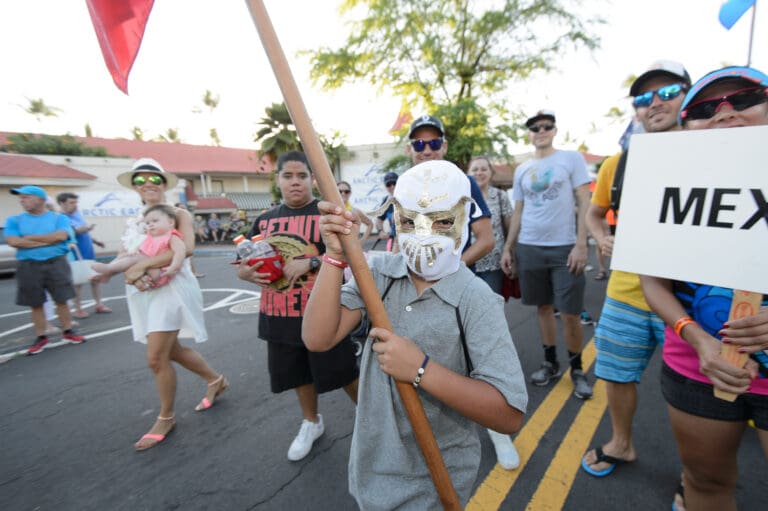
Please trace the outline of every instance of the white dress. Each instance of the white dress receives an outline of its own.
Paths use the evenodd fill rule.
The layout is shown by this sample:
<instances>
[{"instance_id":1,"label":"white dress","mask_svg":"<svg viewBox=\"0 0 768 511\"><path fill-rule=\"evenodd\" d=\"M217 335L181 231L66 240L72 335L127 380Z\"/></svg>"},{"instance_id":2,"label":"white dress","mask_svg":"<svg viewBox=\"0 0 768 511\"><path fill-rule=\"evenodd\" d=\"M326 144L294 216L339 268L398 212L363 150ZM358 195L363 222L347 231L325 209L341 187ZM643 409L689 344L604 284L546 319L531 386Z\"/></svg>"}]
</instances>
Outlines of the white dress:
<instances>
[{"instance_id":1,"label":"white dress","mask_svg":"<svg viewBox=\"0 0 768 511\"><path fill-rule=\"evenodd\" d=\"M134 341L146 343L148 332L171 331L179 331L179 338L194 338L196 342L205 342L208 338L204 320L202 294L197 279L191 270L188 257L184 262L180 271L172 278L168 284L155 289L141 292L131 285L126 285L126 296L132 325ZM124 248L130 253L135 252L143 240L146 228L141 218L129 219L125 234L122 239Z\"/></svg>"}]
</instances>

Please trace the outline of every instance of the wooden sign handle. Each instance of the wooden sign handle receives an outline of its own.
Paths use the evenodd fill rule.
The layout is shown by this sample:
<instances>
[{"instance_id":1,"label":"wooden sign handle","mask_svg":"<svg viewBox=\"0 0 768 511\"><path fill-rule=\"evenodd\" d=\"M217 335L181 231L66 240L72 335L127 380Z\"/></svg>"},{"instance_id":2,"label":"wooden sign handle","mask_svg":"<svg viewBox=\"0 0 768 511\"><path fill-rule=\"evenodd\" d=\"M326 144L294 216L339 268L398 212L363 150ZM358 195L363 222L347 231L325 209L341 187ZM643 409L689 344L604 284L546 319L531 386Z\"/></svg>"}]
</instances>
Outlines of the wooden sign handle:
<instances>
[{"instance_id":1,"label":"wooden sign handle","mask_svg":"<svg viewBox=\"0 0 768 511\"><path fill-rule=\"evenodd\" d=\"M285 56L262 0L247 0L247 5L280 88L288 110L312 168L319 189L325 199L343 207L343 203L326 157L309 117ZM398 381L396 386L412 427L416 441L423 455L443 508L450 510L460 510L461 506L420 400L412 384ZM340 236L343 248L369 315L374 326L393 330L360 245L356 236Z\"/></svg>"},{"instance_id":2,"label":"wooden sign handle","mask_svg":"<svg viewBox=\"0 0 768 511\"><path fill-rule=\"evenodd\" d=\"M759 312L763 294L754 292L735 290L728 319L729 321L755 315ZM722 358L732 365L741 368L747 362L748 354L739 352L737 346L723 343L720 354ZM714 396L727 401L732 402L736 399L737 395L729 392L714 388Z\"/></svg>"}]
</instances>

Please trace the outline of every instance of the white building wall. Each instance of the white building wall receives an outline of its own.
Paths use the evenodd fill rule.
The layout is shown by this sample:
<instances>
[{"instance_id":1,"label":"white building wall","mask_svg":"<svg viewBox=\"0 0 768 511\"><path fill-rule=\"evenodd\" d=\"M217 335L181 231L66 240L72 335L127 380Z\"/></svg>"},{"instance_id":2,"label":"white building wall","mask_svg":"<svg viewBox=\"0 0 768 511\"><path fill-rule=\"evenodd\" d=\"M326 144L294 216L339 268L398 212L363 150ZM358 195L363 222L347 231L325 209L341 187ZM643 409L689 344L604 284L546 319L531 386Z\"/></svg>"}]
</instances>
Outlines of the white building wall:
<instances>
[{"instance_id":1,"label":"white building wall","mask_svg":"<svg viewBox=\"0 0 768 511\"><path fill-rule=\"evenodd\" d=\"M100 249L96 246L97 254L118 252L120 245L120 237L123 233L126 220L140 213L141 205L139 195L117 183L117 176L131 168L134 158L112 158L35 155L34 158L54 164L60 164L96 176L96 180L79 180L47 178L43 179L26 178L17 185L0 187L0 211L3 226L7 216L18 214L22 212L17 198L9 193L9 189L26 184L42 186L53 200L60 192L70 192L79 195L79 208L87 222L97 225L91 233L94 238L105 243L105 248ZM178 202L179 194L183 190L184 180L180 178L178 186L167 192L167 198L170 203Z\"/></svg>"}]
</instances>

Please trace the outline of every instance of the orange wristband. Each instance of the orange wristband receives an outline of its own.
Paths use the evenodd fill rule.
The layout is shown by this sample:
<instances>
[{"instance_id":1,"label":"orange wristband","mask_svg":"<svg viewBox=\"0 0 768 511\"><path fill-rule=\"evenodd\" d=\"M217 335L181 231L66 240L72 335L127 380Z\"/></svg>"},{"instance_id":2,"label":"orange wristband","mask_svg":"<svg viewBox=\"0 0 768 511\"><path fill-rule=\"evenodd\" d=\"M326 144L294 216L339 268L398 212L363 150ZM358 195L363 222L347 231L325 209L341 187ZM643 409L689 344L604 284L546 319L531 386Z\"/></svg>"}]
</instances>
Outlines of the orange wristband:
<instances>
[{"instance_id":1,"label":"orange wristband","mask_svg":"<svg viewBox=\"0 0 768 511\"><path fill-rule=\"evenodd\" d=\"M688 316L684 316L676 321L673 328L678 337L682 338L682 331L686 326L697 323L692 318Z\"/></svg>"}]
</instances>

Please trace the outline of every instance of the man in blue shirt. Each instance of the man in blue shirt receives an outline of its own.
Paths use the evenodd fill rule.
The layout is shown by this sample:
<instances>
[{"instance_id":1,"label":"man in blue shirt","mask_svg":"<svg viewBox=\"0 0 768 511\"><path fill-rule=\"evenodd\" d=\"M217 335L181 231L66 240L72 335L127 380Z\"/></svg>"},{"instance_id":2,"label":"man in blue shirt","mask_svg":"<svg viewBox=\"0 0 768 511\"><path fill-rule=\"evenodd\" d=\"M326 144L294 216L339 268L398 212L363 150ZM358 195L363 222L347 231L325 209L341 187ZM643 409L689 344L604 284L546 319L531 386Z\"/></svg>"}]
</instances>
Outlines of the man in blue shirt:
<instances>
[{"instance_id":1,"label":"man in blue shirt","mask_svg":"<svg viewBox=\"0 0 768 511\"><path fill-rule=\"evenodd\" d=\"M31 307L32 319L37 338L27 352L31 355L40 352L48 342L46 334L46 320L43 308L46 289L55 302L58 316L64 330L63 338L74 344L80 344L86 339L74 332L67 301L75 296L70 267L66 257L69 250L67 242L69 235L69 221L67 217L46 209L46 192L38 186L24 186L9 191L18 196L24 213L9 217L6 221L4 234L8 244L17 249L18 266L16 276L18 286L16 304Z\"/></svg>"}]
</instances>

